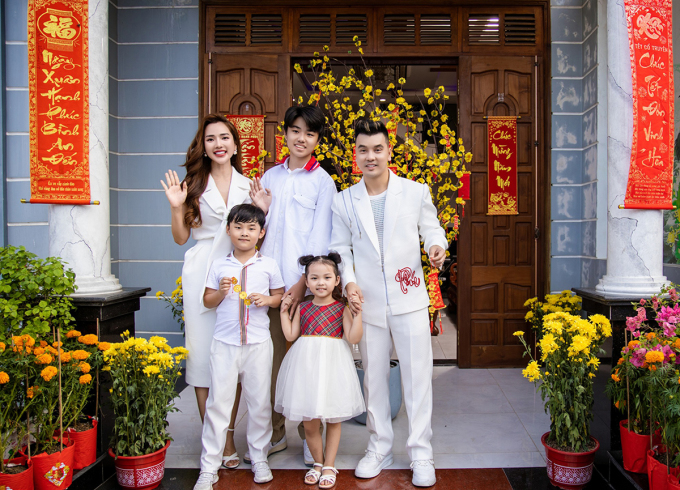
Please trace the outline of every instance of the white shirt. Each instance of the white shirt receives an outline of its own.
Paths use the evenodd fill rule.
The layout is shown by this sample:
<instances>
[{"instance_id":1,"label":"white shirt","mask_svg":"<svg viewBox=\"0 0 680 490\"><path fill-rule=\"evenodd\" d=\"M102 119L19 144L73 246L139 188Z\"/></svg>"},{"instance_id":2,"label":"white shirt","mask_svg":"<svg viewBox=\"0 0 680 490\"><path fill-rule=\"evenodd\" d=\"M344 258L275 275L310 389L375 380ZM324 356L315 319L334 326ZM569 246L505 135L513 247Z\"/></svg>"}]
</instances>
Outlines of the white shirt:
<instances>
[{"instance_id":1,"label":"white shirt","mask_svg":"<svg viewBox=\"0 0 680 490\"><path fill-rule=\"evenodd\" d=\"M378 236L379 248L381 256L381 265L384 265L384 250L383 243L384 223L385 201L386 203L387 190L386 190L380 194L369 197L370 202L373 213L376 230Z\"/></svg>"},{"instance_id":2,"label":"white shirt","mask_svg":"<svg viewBox=\"0 0 680 490\"><path fill-rule=\"evenodd\" d=\"M216 323L213 338L227 344L239 346L246 344L255 344L263 342L270 338L268 311L268 306L258 307L253 303L246 307L245 301L239 298L240 293L234 292L233 288L216 308ZM232 252L225 257L216 259L212 264L209 271L206 287L218 290L220 280L224 277L236 277L241 290L249 295L255 293L269 295L270 290L284 287L284 283L277 265L273 259L264 256L258 252L244 264L234 257Z\"/></svg>"},{"instance_id":3,"label":"white shirt","mask_svg":"<svg viewBox=\"0 0 680 490\"><path fill-rule=\"evenodd\" d=\"M297 264L300 257L306 255L327 255L331 236L332 216L331 206L336 192L335 183L326 171L322 169L313 157L303 168L292 170L288 167L288 159L283 163L267 171L262 178L262 186L271 190L273 198L267 217L267 231L261 250L262 254L275 260L281 270L286 290L298 282L305 269Z\"/></svg>"}]
</instances>

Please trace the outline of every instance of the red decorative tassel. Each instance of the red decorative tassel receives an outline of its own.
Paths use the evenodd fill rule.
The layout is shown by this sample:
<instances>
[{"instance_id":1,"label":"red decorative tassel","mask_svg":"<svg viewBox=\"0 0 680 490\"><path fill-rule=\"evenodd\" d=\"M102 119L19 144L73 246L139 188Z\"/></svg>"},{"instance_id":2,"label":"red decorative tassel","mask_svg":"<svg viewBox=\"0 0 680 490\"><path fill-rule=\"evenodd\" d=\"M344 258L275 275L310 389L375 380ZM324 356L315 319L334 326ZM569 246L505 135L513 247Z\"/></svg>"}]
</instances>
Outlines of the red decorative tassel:
<instances>
[{"instance_id":1,"label":"red decorative tassel","mask_svg":"<svg viewBox=\"0 0 680 490\"><path fill-rule=\"evenodd\" d=\"M432 336L434 325L433 319L431 314L430 327L430 332Z\"/></svg>"},{"instance_id":2,"label":"red decorative tassel","mask_svg":"<svg viewBox=\"0 0 680 490\"><path fill-rule=\"evenodd\" d=\"M444 333L441 317L441 312L439 316L439 320L440 328L439 326L440 334L442 334Z\"/></svg>"}]
</instances>

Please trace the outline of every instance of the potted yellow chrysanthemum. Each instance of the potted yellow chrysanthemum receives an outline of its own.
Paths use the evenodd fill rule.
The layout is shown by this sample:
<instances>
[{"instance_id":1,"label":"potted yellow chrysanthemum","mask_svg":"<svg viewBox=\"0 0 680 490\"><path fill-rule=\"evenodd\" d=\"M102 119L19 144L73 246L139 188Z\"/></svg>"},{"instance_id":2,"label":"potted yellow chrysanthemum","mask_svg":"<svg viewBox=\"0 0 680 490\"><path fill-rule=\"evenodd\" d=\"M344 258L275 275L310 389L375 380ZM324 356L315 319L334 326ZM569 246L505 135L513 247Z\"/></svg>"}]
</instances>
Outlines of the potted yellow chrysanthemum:
<instances>
[{"instance_id":1,"label":"potted yellow chrysanthemum","mask_svg":"<svg viewBox=\"0 0 680 490\"><path fill-rule=\"evenodd\" d=\"M522 374L531 381L535 382L543 400L545 410L550 416L550 432L544 434L541 439L546 449L547 471L553 485L565 489L579 489L590 481L595 453L599 447L598 441L590 435L590 422L593 417L593 381L600 362L596 355L602 351L600 347L606 338L611 336L610 320L601 315L594 315L586 319L563 312L557 312L543 316L542 330L539 343L540 359L534 359L522 331L515 332L522 342L531 361Z\"/></svg>"},{"instance_id":2,"label":"potted yellow chrysanthemum","mask_svg":"<svg viewBox=\"0 0 680 490\"><path fill-rule=\"evenodd\" d=\"M167 415L177 410L172 401L178 396L175 390L175 383L180 373L180 362L186 358L187 350L182 347L171 348L164 337L152 337L148 339L129 337L129 332L122 334L124 342L113 344L104 353L105 371L109 371L112 379L111 398L115 418L112 437L110 442L109 455L114 458L119 485L127 488L148 489L157 488L163 477L165 453L172 439L167 431Z\"/></svg>"}]
</instances>

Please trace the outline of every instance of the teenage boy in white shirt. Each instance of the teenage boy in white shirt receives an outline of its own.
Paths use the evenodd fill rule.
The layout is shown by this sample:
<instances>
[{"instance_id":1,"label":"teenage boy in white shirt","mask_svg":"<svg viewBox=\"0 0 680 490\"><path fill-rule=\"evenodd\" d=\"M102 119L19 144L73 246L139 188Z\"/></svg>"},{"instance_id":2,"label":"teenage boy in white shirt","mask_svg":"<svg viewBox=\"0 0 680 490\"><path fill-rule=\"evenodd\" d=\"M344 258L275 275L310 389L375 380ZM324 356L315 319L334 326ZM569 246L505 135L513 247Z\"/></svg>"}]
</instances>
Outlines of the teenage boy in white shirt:
<instances>
[{"instance_id":1,"label":"teenage boy in white shirt","mask_svg":"<svg viewBox=\"0 0 680 490\"><path fill-rule=\"evenodd\" d=\"M247 439L255 483L270 482L273 477L266 460L272 434L270 389L273 349L267 312L270 307L278 310L284 290L284 283L275 260L258 253L256 243L264 234L265 215L261 209L251 204L241 204L233 207L228 215L226 231L235 249L225 257L217 258L210 267L203 299L206 307L216 309L216 324L210 352L210 369L211 377L210 392L207 400L202 435L201 473L193 490L210 490L217 481L239 377L248 410Z\"/></svg>"},{"instance_id":2,"label":"teenage boy in white shirt","mask_svg":"<svg viewBox=\"0 0 680 490\"><path fill-rule=\"evenodd\" d=\"M431 440L433 358L431 344L428 313L429 299L421 262L421 240L433 266L439 268L443 265L447 243L445 233L439 222L428 186L394 175L387 167L391 151L387 129L382 122L361 121L355 126L356 160L363 173L363 180L337 195L333 204L333 227L330 248L342 256L342 279L351 311L362 311L364 334L359 344L364 371L364 391L368 415L366 424L370 434L367 452L354 470L358 478L373 478L393 462L392 449L394 437L391 421L388 384L390 357L393 340L399 360L409 425L407 449L413 471L412 483L416 486L433 486L436 481Z\"/></svg>"},{"instance_id":3,"label":"teenage boy in white shirt","mask_svg":"<svg viewBox=\"0 0 680 490\"><path fill-rule=\"evenodd\" d=\"M251 185L251 200L267 213L266 234L261 249L262 254L275 259L282 272L286 290L284 297L290 296L293 301L290 307L291 316L307 294L304 271L298 262L299 257L307 255L327 255L331 232L331 205L337 192L334 181L312 155L319 141L325 126L325 117L320 108L313 106L296 106L288 109L284 117L284 131L290 155L283 163L268 170L260 180L256 178ZM269 312L271 337L274 344L274 355L271 386L273 403L278 372L286 351L286 340L281 328L279 309L271 308ZM272 410L272 421L273 431L269 455L287 448L284 416ZM303 454L305 465L312 466L314 462L304 437L304 428L301 422L297 430L303 441ZM248 462L248 454L244 459Z\"/></svg>"}]
</instances>

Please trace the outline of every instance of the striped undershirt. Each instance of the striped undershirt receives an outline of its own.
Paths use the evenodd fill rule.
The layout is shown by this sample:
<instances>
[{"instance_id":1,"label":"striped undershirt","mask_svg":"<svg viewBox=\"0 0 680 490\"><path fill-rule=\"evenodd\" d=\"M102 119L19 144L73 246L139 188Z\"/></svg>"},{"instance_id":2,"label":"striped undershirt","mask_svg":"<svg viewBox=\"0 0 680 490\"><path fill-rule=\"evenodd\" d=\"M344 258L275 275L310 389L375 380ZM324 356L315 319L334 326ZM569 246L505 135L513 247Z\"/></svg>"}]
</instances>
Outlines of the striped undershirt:
<instances>
[{"instance_id":1,"label":"striped undershirt","mask_svg":"<svg viewBox=\"0 0 680 490\"><path fill-rule=\"evenodd\" d=\"M381 260L381 265L384 265L383 233L384 227L384 214L387 190L382 193L374 196L369 196L370 201L374 217L375 226L378 237Z\"/></svg>"}]
</instances>

